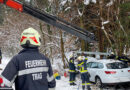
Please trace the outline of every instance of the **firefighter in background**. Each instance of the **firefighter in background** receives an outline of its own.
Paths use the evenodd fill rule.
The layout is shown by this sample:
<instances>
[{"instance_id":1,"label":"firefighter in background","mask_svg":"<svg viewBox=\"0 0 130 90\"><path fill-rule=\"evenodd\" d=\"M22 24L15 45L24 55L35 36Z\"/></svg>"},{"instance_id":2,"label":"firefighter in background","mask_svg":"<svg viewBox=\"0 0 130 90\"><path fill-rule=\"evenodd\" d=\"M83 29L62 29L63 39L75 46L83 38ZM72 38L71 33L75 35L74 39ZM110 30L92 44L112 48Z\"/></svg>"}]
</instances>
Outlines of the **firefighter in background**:
<instances>
[{"instance_id":1,"label":"firefighter in background","mask_svg":"<svg viewBox=\"0 0 130 90\"><path fill-rule=\"evenodd\" d=\"M85 86L87 86L87 90L91 90L90 86L91 84L89 80L90 75L89 74L87 70L87 65L86 61L87 63L87 58L86 58L83 56L79 56L78 59L78 63L77 68L79 71L81 75L82 85L82 89L85 90Z\"/></svg>"},{"instance_id":2,"label":"firefighter in background","mask_svg":"<svg viewBox=\"0 0 130 90\"><path fill-rule=\"evenodd\" d=\"M119 55L118 60L123 62L127 64L130 63L130 58L127 57L126 54L122 54L122 56L120 56Z\"/></svg>"},{"instance_id":3,"label":"firefighter in background","mask_svg":"<svg viewBox=\"0 0 130 90\"><path fill-rule=\"evenodd\" d=\"M15 82L15 90L55 90L56 83L54 77L53 78L53 73L50 61L47 57L40 53L38 47L40 47L41 43L41 39L40 35L36 30L32 28L27 28L29 29L25 29L21 35L20 45L22 46L23 50L21 50L18 54L13 57L7 65L3 72L2 72L1 76L3 80L3 83L1 83L2 86L6 86L11 87L14 82ZM5 85L2 85L3 84Z\"/></svg>"},{"instance_id":4,"label":"firefighter in background","mask_svg":"<svg viewBox=\"0 0 130 90\"><path fill-rule=\"evenodd\" d=\"M1 47L0 50L0 63L1 65L2 56Z\"/></svg>"},{"instance_id":5,"label":"firefighter in background","mask_svg":"<svg viewBox=\"0 0 130 90\"><path fill-rule=\"evenodd\" d=\"M130 63L130 59L125 55L127 54L122 54L122 56L119 56L115 55L112 51L110 56L108 56L108 59L113 59L121 61L125 63Z\"/></svg>"},{"instance_id":6,"label":"firefighter in background","mask_svg":"<svg viewBox=\"0 0 130 90\"><path fill-rule=\"evenodd\" d=\"M111 52L110 56L106 57L109 59L118 59L118 56L113 53L115 52Z\"/></svg>"},{"instance_id":7,"label":"firefighter in background","mask_svg":"<svg viewBox=\"0 0 130 90\"><path fill-rule=\"evenodd\" d=\"M70 77L69 81L70 85L77 85L75 83L76 71L76 67L74 63L74 59L75 59L73 54L70 55L69 64L69 69Z\"/></svg>"}]
</instances>

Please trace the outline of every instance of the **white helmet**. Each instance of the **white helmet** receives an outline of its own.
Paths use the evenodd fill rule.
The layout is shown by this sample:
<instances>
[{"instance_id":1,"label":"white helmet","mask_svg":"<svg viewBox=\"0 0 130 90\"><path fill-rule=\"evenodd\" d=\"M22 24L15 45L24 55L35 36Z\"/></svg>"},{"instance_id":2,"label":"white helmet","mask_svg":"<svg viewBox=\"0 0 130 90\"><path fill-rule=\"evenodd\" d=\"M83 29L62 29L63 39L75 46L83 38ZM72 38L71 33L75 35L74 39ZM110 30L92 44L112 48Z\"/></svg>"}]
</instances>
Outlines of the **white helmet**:
<instances>
[{"instance_id":1,"label":"white helmet","mask_svg":"<svg viewBox=\"0 0 130 90\"><path fill-rule=\"evenodd\" d=\"M23 47L39 47L41 44L41 40L40 35L36 30L32 28L27 28L29 29L25 29L22 33L21 36L20 45Z\"/></svg>"},{"instance_id":2,"label":"white helmet","mask_svg":"<svg viewBox=\"0 0 130 90\"><path fill-rule=\"evenodd\" d=\"M114 52L111 52L112 55L114 55Z\"/></svg>"}]
</instances>

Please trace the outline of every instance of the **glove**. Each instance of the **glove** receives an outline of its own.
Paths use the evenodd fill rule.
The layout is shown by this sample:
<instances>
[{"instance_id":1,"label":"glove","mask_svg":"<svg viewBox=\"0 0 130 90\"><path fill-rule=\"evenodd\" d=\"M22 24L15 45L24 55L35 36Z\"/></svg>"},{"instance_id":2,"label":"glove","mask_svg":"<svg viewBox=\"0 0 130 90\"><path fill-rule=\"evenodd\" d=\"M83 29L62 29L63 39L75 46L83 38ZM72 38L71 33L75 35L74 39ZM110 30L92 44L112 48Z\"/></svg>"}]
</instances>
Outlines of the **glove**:
<instances>
[{"instance_id":1,"label":"glove","mask_svg":"<svg viewBox=\"0 0 130 90\"><path fill-rule=\"evenodd\" d=\"M0 76L0 87L4 87L6 85L3 84L3 80Z\"/></svg>"}]
</instances>

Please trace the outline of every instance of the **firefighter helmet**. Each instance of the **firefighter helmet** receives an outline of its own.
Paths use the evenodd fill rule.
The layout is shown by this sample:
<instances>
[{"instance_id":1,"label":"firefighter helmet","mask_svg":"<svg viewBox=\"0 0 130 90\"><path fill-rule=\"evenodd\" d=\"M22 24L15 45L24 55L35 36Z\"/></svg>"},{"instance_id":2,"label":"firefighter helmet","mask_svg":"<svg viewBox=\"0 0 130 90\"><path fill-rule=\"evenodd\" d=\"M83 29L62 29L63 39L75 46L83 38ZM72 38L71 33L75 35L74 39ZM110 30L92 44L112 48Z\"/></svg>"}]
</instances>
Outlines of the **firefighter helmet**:
<instances>
[{"instance_id":1,"label":"firefighter helmet","mask_svg":"<svg viewBox=\"0 0 130 90\"><path fill-rule=\"evenodd\" d=\"M39 47L41 44L41 40L40 35L36 30L32 28L27 28L29 29L25 29L22 33L21 36L20 45L25 48L26 47Z\"/></svg>"},{"instance_id":2,"label":"firefighter helmet","mask_svg":"<svg viewBox=\"0 0 130 90\"><path fill-rule=\"evenodd\" d=\"M111 55L114 55L114 52L111 52Z\"/></svg>"},{"instance_id":3,"label":"firefighter helmet","mask_svg":"<svg viewBox=\"0 0 130 90\"><path fill-rule=\"evenodd\" d=\"M83 56L79 56L77 59L80 61L85 59L85 57Z\"/></svg>"}]
</instances>

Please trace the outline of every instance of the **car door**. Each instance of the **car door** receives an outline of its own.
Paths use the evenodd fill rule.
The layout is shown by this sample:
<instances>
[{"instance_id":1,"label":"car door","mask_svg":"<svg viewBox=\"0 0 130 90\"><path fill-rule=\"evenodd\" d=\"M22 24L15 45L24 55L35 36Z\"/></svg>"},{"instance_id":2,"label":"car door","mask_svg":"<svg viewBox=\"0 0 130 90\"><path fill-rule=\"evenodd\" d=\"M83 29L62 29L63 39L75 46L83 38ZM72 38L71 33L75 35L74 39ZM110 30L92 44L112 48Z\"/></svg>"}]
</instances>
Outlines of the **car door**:
<instances>
[{"instance_id":1,"label":"car door","mask_svg":"<svg viewBox=\"0 0 130 90\"><path fill-rule=\"evenodd\" d=\"M88 72L90 73L90 81L95 82L95 80L96 72L95 72L97 68L98 70L98 63L96 62L89 62Z\"/></svg>"}]
</instances>

